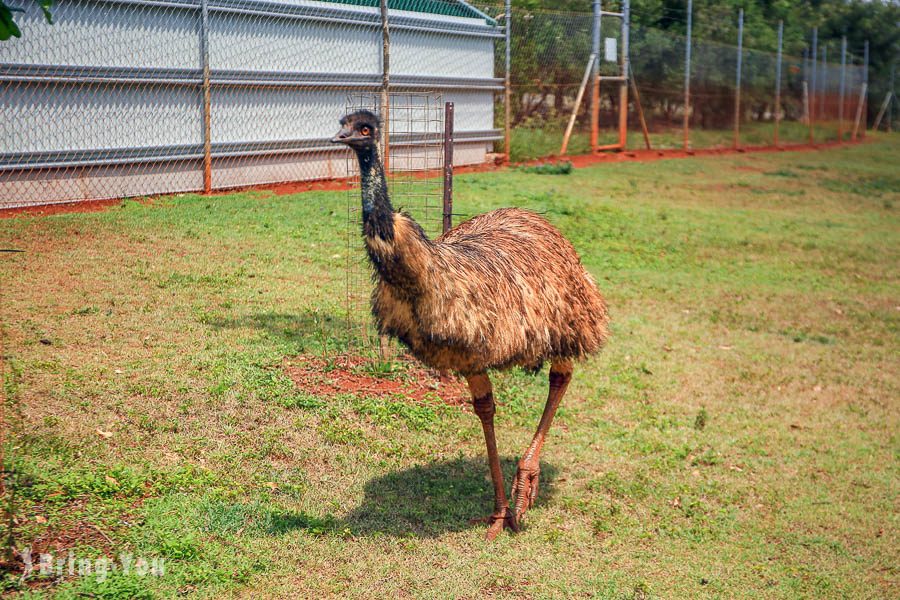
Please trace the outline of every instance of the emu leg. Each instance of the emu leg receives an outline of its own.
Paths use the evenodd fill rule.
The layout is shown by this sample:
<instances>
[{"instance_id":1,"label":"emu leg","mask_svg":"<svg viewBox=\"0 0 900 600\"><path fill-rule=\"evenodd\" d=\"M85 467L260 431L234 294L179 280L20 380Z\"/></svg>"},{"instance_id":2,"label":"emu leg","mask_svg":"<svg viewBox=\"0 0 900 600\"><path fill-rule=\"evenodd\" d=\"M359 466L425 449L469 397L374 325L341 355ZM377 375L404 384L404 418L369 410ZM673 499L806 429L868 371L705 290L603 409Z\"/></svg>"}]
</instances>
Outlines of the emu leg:
<instances>
[{"instance_id":1,"label":"emu leg","mask_svg":"<svg viewBox=\"0 0 900 600\"><path fill-rule=\"evenodd\" d=\"M489 526L486 537L489 541L497 536L504 527L508 527L514 531L518 531L518 526L507 499L494 432L493 419L495 411L491 382L485 373L467 377L467 382L472 395L474 411L481 421L484 433L488 456L488 461L493 484L495 497L493 514L488 518Z\"/></svg>"},{"instance_id":2,"label":"emu leg","mask_svg":"<svg viewBox=\"0 0 900 600\"><path fill-rule=\"evenodd\" d=\"M529 446L519 462L511 494L515 504L515 518L517 522L523 518L526 511L532 507L537 496L539 484L539 458L542 447L556 411L571 379L573 370L572 363L568 361L554 361L551 366L549 376L549 392L547 402L535 434Z\"/></svg>"}]
</instances>

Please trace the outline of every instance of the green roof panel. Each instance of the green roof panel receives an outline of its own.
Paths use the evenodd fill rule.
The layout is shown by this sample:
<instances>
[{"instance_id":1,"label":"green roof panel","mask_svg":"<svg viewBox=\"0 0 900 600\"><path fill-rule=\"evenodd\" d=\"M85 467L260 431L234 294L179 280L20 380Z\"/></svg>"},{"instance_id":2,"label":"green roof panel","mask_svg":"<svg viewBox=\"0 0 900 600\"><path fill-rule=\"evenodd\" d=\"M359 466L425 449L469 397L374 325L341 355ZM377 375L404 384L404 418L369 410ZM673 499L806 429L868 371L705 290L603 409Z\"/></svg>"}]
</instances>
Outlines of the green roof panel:
<instances>
[{"instance_id":1,"label":"green roof panel","mask_svg":"<svg viewBox=\"0 0 900 600\"><path fill-rule=\"evenodd\" d=\"M469 4L455 0L390 0L389 5L390 9L433 14L472 18L484 20L488 25L496 25L496 21L482 13ZM326 0L324 1L355 6L377 7L381 5L379 0Z\"/></svg>"}]
</instances>

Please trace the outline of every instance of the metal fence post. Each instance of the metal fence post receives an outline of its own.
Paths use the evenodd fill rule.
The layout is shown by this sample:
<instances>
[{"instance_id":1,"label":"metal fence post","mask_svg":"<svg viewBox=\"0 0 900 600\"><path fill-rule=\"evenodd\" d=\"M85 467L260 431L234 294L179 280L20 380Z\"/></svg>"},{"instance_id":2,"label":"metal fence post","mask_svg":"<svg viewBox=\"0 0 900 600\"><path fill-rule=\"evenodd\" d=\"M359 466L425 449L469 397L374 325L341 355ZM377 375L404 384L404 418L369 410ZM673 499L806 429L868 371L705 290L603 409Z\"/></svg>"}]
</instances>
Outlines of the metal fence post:
<instances>
[{"instance_id":1,"label":"metal fence post","mask_svg":"<svg viewBox=\"0 0 900 600\"><path fill-rule=\"evenodd\" d=\"M811 65L811 78L809 84L810 106L810 120L814 122L815 118L816 101L815 103L817 84L818 44L818 34L817 27L814 26L812 36L812 46L810 55Z\"/></svg>"},{"instance_id":2,"label":"metal fence post","mask_svg":"<svg viewBox=\"0 0 900 600\"><path fill-rule=\"evenodd\" d=\"M591 99L591 128L590 143L592 152L596 152L599 144L599 109L600 99L599 76L599 67L601 24L601 4L600 0L593 0L592 5L593 10L592 27L592 52L595 58L591 71L592 90Z\"/></svg>"},{"instance_id":3,"label":"metal fence post","mask_svg":"<svg viewBox=\"0 0 900 600\"><path fill-rule=\"evenodd\" d=\"M842 143L844 139L844 115L845 105L846 83L846 60L847 40L846 36L842 36L841 43L841 65L840 72L839 95L838 118L838 137Z\"/></svg>"},{"instance_id":4,"label":"metal fence post","mask_svg":"<svg viewBox=\"0 0 900 600\"><path fill-rule=\"evenodd\" d=\"M823 43L822 50L822 60L820 78L820 98L819 96L820 105L819 114L821 119L827 120L826 107L827 84L828 78L827 47Z\"/></svg>"},{"instance_id":5,"label":"metal fence post","mask_svg":"<svg viewBox=\"0 0 900 600\"><path fill-rule=\"evenodd\" d=\"M742 8L739 10L738 29L738 40L737 57L736 80L735 102L734 111L734 137L733 144L734 148L738 148L740 144L739 137L740 120L742 65L742 50L743 22L744 12Z\"/></svg>"},{"instance_id":6,"label":"metal fence post","mask_svg":"<svg viewBox=\"0 0 900 600\"><path fill-rule=\"evenodd\" d=\"M806 123L808 127L808 142L810 145L814 144L814 125L811 110L810 85L810 76L812 67L809 59L810 53L809 48L805 47L803 51L804 75L802 86L803 102L803 110L805 115Z\"/></svg>"},{"instance_id":7,"label":"metal fence post","mask_svg":"<svg viewBox=\"0 0 900 600\"><path fill-rule=\"evenodd\" d=\"M851 135L851 141L855 142L857 141L859 126L862 118L865 101L867 94L867 83L864 81L861 86L858 101L857 100L856 114Z\"/></svg>"},{"instance_id":8,"label":"metal fence post","mask_svg":"<svg viewBox=\"0 0 900 600\"><path fill-rule=\"evenodd\" d=\"M888 118L887 129L888 133L892 133L893 113L893 107L896 95L895 81L896 57L892 63L890 81L891 100L888 107Z\"/></svg>"},{"instance_id":9,"label":"metal fence post","mask_svg":"<svg viewBox=\"0 0 900 600\"><path fill-rule=\"evenodd\" d=\"M208 0L201 0L201 49L202 83L203 125L203 187L204 193L211 193L211 91L210 80L209 45Z\"/></svg>"},{"instance_id":10,"label":"metal fence post","mask_svg":"<svg viewBox=\"0 0 900 600\"><path fill-rule=\"evenodd\" d=\"M804 79L803 82L803 110L808 116L809 112L809 82ZM812 125L812 119L807 118L806 122L809 126L809 144L811 145L815 143L813 140Z\"/></svg>"},{"instance_id":11,"label":"metal fence post","mask_svg":"<svg viewBox=\"0 0 900 600\"><path fill-rule=\"evenodd\" d=\"M389 91L390 85L390 38L387 0L380 0L380 13L382 36L382 71L381 104L382 121L381 134L382 158L385 172L389 171L390 156L389 152L390 136L390 95Z\"/></svg>"},{"instance_id":12,"label":"metal fence post","mask_svg":"<svg viewBox=\"0 0 900 600\"><path fill-rule=\"evenodd\" d=\"M864 71L863 73L865 92L863 99L863 111L862 130L861 137L864 139L866 135L868 118L868 95L869 73L869 41L868 39L864 41Z\"/></svg>"},{"instance_id":13,"label":"metal fence post","mask_svg":"<svg viewBox=\"0 0 900 600\"><path fill-rule=\"evenodd\" d=\"M444 116L444 135L443 144L444 148L443 193L443 211L442 230L445 234L452 226L452 210L453 176L454 120L454 102L446 102Z\"/></svg>"},{"instance_id":14,"label":"metal fence post","mask_svg":"<svg viewBox=\"0 0 900 600\"><path fill-rule=\"evenodd\" d=\"M692 0L688 0L687 11L686 41L685 48L684 89L684 106L683 129L683 147L685 151L689 149L690 98L691 61L692 27Z\"/></svg>"},{"instance_id":15,"label":"metal fence post","mask_svg":"<svg viewBox=\"0 0 900 600\"><path fill-rule=\"evenodd\" d=\"M807 88L809 75L808 56L808 49L805 45L802 50L802 59L801 63L802 73L802 86L804 90ZM808 125L809 117L805 97L802 100L802 113L801 122Z\"/></svg>"},{"instance_id":16,"label":"metal fence post","mask_svg":"<svg viewBox=\"0 0 900 600\"><path fill-rule=\"evenodd\" d=\"M511 23L512 19L511 6L511 0L506 0L505 5L505 69L504 92L504 131L505 159L507 163L510 162L511 145L511 40Z\"/></svg>"},{"instance_id":17,"label":"metal fence post","mask_svg":"<svg viewBox=\"0 0 900 600\"><path fill-rule=\"evenodd\" d=\"M782 67L783 21L780 20L778 26L777 39L776 71L774 117L774 130L773 143L776 148L779 144L779 128L781 112L781 89Z\"/></svg>"},{"instance_id":18,"label":"metal fence post","mask_svg":"<svg viewBox=\"0 0 900 600\"><path fill-rule=\"evenodd\" d=\"M619 131L619 145L623 151L627 143L627 122L628 100L628 86L630 74L630 52L629 47L630 13L630 0L623 0L621 33L622 43L622 80L620 86Z\"/></svg>"}]
</instances>

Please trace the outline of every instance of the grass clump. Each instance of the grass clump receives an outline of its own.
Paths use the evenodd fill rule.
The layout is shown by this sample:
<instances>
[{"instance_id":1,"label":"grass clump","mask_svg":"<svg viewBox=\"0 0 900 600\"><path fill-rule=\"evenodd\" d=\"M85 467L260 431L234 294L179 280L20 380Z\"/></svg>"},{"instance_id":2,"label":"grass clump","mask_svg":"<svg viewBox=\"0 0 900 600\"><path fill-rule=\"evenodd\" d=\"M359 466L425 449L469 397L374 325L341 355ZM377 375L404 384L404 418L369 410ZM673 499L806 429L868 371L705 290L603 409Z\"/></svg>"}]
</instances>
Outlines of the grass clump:
<instances>
[{"instance_id":1,"label":"grass clump","mask_svg":"<svg viewBox=\"0 0 900 600\"><path fill-rule=\"evenodd\" d=\"M541 175L568 175L572 173L574 169L572 162L568 161L563 161L561 162L545 163L534 165L530 165L519 167L518 169L525 173Z\"/></svg>"}]
</instances>

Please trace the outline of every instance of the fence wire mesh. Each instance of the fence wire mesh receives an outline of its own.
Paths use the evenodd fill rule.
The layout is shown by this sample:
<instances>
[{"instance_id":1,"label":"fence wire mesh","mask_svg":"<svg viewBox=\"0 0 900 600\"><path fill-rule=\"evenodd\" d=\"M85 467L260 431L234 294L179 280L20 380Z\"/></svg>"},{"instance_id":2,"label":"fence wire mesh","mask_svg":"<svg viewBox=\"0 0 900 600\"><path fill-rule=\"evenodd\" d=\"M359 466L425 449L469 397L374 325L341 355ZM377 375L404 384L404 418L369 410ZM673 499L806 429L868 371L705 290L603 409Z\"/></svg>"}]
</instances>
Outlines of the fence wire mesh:
<instances>
[{"instance_id":1,"label":"fence wire mesh","mask_svg":"<svg viewBox=\"0 0 900 600\"><path fill-rule=\"evenodd\" d=\"M20 21L23 37L0 43L0 89L4 98L0 128L0 207L231 188L291 181L347 177L345 150L329 144L349 92L378 91L382 84L382 34L378 2L327 2L236 0L143 1L74 0L58 4L54 11L55 25L48 25L36 5L29 2ZM494 42L503 36L492 20L464 3L429 0L396 0L389 14L391 91L440 91L457 106L457 163L482 163L501 133L494 128L493 98L503 81L494 77Z\"/></svg>"},{"instance_id":2,"label":"fence wire mesh","mask_svg":"<svg viewBox=\"0 0 900 600\"><path fill-rule=\"evenodd\" d=\"M378 1L232 0L71 0L55 6L55 25L47 24L35 3L26 3L21 38L0 43L0 86L4 99L0 124L0 207L234 188L272 183L348 177L346 153L327 143L349 93L376 93L383 82L382 34ZM505 5L444 0L391 0L389 56L391 92L437 92L456 105L455 164L478 164L490 159L490 151L504 152L506 52L510 53L510 159L516 161L557 155L592 51L599 53L598 146L617 143L622 83L608 79L622 74L628 45L627 148L643 146L641 111L654 149L682 147L685 110L686 7L666 5L655 27L642 26L637 14L623 30L623 1L597 3L603 12L597 19L588 0L582 12L512 9L507 41ZM743 40L739 114L740 145L773 144L777 119L782 144L831 141L851 137L865 73L861 48L849 47L842 70L840 40L820 39L813 57L811 40L782 49L781 102L775 107L777 49L773 41ZM695 29L691 43L689 135L691 148L733 146L737 82L737 16L726 6L705 6L694 20L718 25ZM591 151L591 84L578 108L569 154ZM897 114L888 106L888 124ZM870 112L863 111L862 133Z\"/></svg>"},{"instance_id":3,"label":"fence wire mesh","mask_svg":"<svg viewBox=\"0 0 900 600\"><path fill-rule=\"evenodd\" d=\"M441 234L443 217L444 125L445 108L442 93L401 93L389 95L389 154L386 171L389 195L394 208L410 214L433 240ZM369 358L392 359L400 352L397 345L377 335L370 313L370 303L373 287L373 272L362 239L362 219L358 162L355 156L348 156L347 167L351 184L347 196L347 338L354 353ZM364 109L383 115L381 94L357 93L347 99L346 113Z\"/></svg>"}]
</instances>

